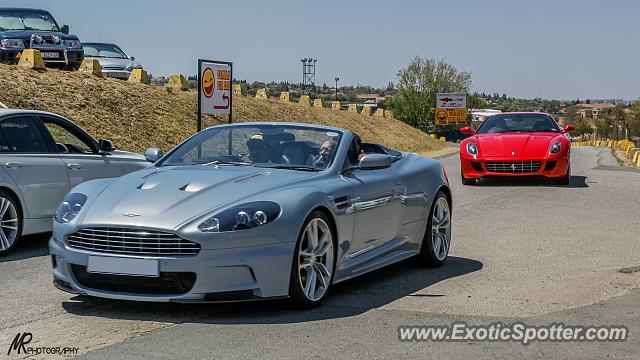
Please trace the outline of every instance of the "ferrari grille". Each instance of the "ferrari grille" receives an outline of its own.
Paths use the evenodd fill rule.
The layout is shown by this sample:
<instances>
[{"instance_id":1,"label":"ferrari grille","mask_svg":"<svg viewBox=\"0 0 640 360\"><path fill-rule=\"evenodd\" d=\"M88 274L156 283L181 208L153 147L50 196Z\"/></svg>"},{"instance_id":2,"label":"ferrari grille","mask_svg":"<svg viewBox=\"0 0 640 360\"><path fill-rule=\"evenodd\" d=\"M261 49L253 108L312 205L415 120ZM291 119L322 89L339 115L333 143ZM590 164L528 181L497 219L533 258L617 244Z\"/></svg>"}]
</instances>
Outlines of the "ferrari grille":
<instances>
[{"instance_id":1,"label":"ferrari grille","mask_svg":"<svg viewBox=\"0 0 640 360\"><path fill-rule=\"evenodd\" d=\"M519 162L486 162L485 165L489 172L508 173L529 173L536 172L540 169L541 165L541 161L523 161Z\"/></svg>"},{"instance_id":2,"label":"ferrari grille","mask_svg":"<svg viewBox=\"0 0 640 360\"><path fill-rule=\"evenodd\" d=\"M197 255L200 249L200 245L194 242L182 239L174 234L152 230L148 230L133 228L125 228L97 227L95 228L84 228L68 236L67 245L72 248L97 252L127 255L164 256L182 256Z\"/></svg>"}]
</instances>

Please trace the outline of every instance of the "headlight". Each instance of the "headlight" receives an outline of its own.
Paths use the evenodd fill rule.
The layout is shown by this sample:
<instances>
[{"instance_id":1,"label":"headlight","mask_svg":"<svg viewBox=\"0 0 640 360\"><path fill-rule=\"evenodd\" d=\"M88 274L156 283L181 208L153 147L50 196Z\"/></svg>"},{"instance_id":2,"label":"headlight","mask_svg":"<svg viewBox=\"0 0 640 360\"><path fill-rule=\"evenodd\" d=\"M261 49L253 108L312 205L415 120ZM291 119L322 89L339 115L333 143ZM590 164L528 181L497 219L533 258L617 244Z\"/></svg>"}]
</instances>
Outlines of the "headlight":
<instances>
[{"instance_id":1,"label":"headlight","mask_svg":"<svg viewBox=\"0 0 640 360\"><path fill-rule=\"evenodd\" d=\"M552 154L560 152L560 151L562 147L562 143L560 141L557 141L553 142L549 150L549 153Z\"/></svg>"},{"instance_id":2,"label":"headlight","mask_svg":"<svg viewBox=\"0 0 640 360\"><path fill-rule=\"evenodd\" d=\"M55 217L55 221L62 224L66 224L75 218L81 210L85 203L86 203L87 197L86 195L79 193L72 193L65 196L62 203L58 206Z\"/></svg>"},{"instance_id":3,"label":"headlight","mask_svg":"<svg viewBox=\"0 0 640 360\"><path fill-rule=\"evenodd\" d=\"M468 153L472 155L476 155L478 154L477 145L475 142L468 142L466 145L466 149Z\"/></svg>"},{"instance_id":4,"label":"headlight","mask_svg":"<svg viewBox=\"0 0 640 360\"><path fill-rule=\"evenodd\" d=\"M281 209L279 205L273 202L267 201L258 201L240 205L226 210L206 220L199 225L198 229L203 232L219 232L243 230L253 228L264 225L277 219L280 214Z\"/></svg>"},{"instance_id":5,"label":"headlight","mask_svg":"<svg viewBox=\"0 0 640 360\"><path fill-rule=\"evenodd\" d=\"M53 35L52 38L52 42L55 44L60 44L61 40L59 36Z\"/></svg>"},{"instance_id":6,"label":"headlight","mask_svg":"<svg viewBox=\"0 0 640 360\"><path fill-rule=\"evenodd\" d=\"M33 35L32 38L32 42L35 44L42 44L44 40L42 36L40 35Z\"/></svg>"},{"instance_id":7,"label":"headlight","mask_svg":"<svg viewBox=\"0 0 640 360\"><path fill-rule=\"evenodd\" d=\"M78 49L82 48L81 42L78 40L65 40L64 43L67 48Z\"/></svg>"},{"instance_id":8,"label":"headlight","mask_svg":"<svg viewBox=\"0 0 640 360\"><path fill-rule=\"evenodd\" d=\"M24 44L23 44L22 40L16 39L2 39L0 42L1 47L6 49L11 48L24 48Z\"/></svg>"}]
</instances>

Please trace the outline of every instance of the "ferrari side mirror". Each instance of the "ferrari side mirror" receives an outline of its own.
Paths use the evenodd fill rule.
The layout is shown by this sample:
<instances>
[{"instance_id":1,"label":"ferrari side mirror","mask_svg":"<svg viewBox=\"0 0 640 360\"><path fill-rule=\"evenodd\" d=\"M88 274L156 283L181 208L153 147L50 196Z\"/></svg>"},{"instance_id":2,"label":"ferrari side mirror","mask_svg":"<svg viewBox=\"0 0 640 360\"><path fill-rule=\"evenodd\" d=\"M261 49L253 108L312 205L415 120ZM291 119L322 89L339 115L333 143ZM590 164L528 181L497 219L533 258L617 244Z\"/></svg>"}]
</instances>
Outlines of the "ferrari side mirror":
<instances>
[{"instance_id":1,"label":"ferrari side mirror","mask_svg":"<svg viewBox=\"0 0 640 360\"><path fill-rule=\"evenodd\" d=\"M562 129L562 133L567 133L575 130L575 129L574 125L570 124L569 124L565 126L566 127Z\"/></svg>"},{"instance_id":2,"label":"ferrari side mirror","mask_svg":"<svg viewBox=\"0 0 640 360\"><path fill-rule=\"evenodd\" d=\"M475 134L475 130L470 126L465 126L460 129L460 133L464 134L465 135L473 135Z\"/></svg>"}]
</instances>

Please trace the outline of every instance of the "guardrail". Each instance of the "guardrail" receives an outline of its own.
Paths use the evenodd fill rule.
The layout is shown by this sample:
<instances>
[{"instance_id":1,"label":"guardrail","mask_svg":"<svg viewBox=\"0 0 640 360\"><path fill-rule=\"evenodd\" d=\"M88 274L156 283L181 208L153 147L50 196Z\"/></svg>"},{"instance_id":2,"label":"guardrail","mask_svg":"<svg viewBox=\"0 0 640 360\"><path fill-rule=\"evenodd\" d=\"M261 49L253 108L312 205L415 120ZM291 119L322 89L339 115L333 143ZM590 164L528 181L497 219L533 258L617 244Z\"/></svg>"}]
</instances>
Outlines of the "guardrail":
<instances>
[{"instance_id":1,"label":"guardrail","mask_svg":"<svg viewBox=\"0 0 640 360\"><path fill-rule=\"evenodd\" d=\"M628 140L593 140L591 141L573 142L571 146L582 146L605 147L621 150L625 152L625 156L630 160L635 167L640 167L640 148L636 147L634 143Z\"/></svg>"}]
</instances>

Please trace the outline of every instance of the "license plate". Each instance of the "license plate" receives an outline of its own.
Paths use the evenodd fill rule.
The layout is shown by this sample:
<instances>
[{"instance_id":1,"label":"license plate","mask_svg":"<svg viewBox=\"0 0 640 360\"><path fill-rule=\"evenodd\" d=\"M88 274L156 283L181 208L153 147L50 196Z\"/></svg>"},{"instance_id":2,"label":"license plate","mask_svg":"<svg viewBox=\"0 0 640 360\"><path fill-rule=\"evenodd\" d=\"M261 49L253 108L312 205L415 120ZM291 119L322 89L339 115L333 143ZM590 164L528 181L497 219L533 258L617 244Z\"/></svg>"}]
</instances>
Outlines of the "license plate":
<instances>
[{"instance_id":1,"label":"license plate","mask_svg":"<svg viewBox=\"0 0 640 360\"><path fill-rule=\"evenodd\" d=\"M41 52L41 56L44 60L44 58L48 59L53 58L59 58L59 53L57 52Z\"/></svg>"},{"instance_id":2,"label":"license plate","mask_svg":"<svg viewBox=\"0 0 640 360\"><path fill-rule=\"evenodd\" d=\"M105 73L107 77L128 78L129 76L129 74L125 72L107 72Z\"/></svg>"},{"instance_id":3,"label":"license plate","mask_svg":"<svg viewBox=\"0 0 640 360\"><path fill-rule=\"evenodd\" d=\"M127 258L113 257L91 256L88 259L87 271L91 273L101 273L123 275L145 276L158 277L159 275L159 268L158 261L153 259L143 259Z\"/></svg>"}]
</instances>

